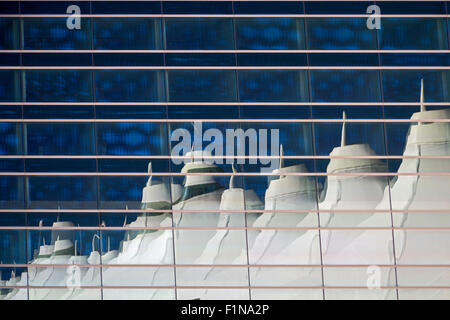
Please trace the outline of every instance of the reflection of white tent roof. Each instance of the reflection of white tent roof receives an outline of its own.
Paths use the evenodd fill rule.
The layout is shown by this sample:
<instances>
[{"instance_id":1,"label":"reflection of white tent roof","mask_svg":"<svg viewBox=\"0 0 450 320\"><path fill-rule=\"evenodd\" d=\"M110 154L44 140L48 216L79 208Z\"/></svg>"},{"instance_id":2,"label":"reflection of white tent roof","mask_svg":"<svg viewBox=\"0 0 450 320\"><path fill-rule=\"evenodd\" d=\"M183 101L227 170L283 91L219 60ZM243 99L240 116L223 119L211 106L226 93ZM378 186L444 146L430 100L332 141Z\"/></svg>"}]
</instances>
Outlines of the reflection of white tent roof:
<instances>
[{"instance_id":1,"label":"reflection of white tent roof","mask_svg":"<svg viewBox=\"0 0 450 320\"><path fill-rule=\"evenodd\" d=\"M387 169L385 164L378 159L345 158L332 158L335 157L358 156L376 156L376 154L368 144L358 144L346 145L346 115L343 111L343 120L341 142L341 146L334 148L330 154L331 158L327 169L327 173L342 172L356 172L354 171L369 172L376 171L386 172Z\"/></svg>"}]
</instances>

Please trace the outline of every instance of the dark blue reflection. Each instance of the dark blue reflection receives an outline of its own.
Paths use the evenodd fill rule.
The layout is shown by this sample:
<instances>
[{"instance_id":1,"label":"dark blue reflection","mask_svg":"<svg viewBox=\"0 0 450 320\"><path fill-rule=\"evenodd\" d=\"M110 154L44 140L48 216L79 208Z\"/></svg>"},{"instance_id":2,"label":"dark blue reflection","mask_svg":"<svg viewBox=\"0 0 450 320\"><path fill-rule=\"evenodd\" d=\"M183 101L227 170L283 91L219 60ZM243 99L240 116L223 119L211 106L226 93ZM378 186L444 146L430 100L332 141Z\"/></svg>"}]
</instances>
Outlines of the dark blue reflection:
<instances>
[{"instance_id":1,"label":"dark blue reflection","mask_svg":"<svg viewBox=\"0 0 450 320\"><path fill-rule=\"evenodd\" d=\"M241 118L244 119L302 119L307 119L311 118L310 110L310 106L292 106L263 105L259 106L241 106Z\"/></svg>"},{"instance_id":2,"label":"dark blue reflection","mask_svg":"<svg viewBox=\"0 0 450 320\"><path fill-rule=\"evenodd\" d=\"M210 1L212 2L204 1L162 1L163 13L168 14L232 14L232 3L229 1Z\"/></svg>"},{"instance_id":3,"label":"dark blue reflection","mask_svg":"<svg viewBox=\"0 0 450 320\"><path fill-rule=\"evenodd\" d=\"M66 18L62 17L56 17L54 18L48 17L44 19L40 18L27 18L23 19L23 25L24 31L23 33L24 49L66 49L75 49L79 50L82 49L86 50L91 48L91 41L90 36L91 34L90 19L86 18L81 18L81 28L71 30L66 27Z\"/></svg>"},{"instance_id":4,"label":"dark blue reflection","mask_svg":"<svg viewBox=\"0 0 450 320\"><path fill-rule=\"evenodd\" d=\"M238 65L243 66L307 66L307 54L287 53L241 53L237 55Z\"/></svg>"},{"instance_id":5,"label":"dark blue reflection","mask_svg":"<svg viewBox=\"0 0 450 320\"><path fill-rule=\"evenodd\" d=\"M94 117L94 111L93 106L89 106L83 105L80 106L76 105L45 106L39 105L24 105L23 108L24 118L27 119L89 119Z\"/></svg>"},{"instance_id":6,"label":"dark blue reflection","mask_svg":"<svg viewBox=\"0 0 450 320\"><path fill-rule=\"evenodd\" d=\"M91 54L87 53L23 53L22 56L22 64L25 66L88 66L92 65L92 59Z\"/></svg>"},{"instance_id":7,"label":"dark blue reflection","mask_svg":"<svg viewBox=\"0 0 450 320\"><path fill-rule=\"evenodd\" d=\"M446 19L440 18L384 18L381 20L380 39L380 49L388 50L392 49L439 50L448 49L448 41L446 29L447 27L447 23Z\"/></svg>"},{"instance_id":8,"label":"dark blue reflection","mask_svg":"<svg viewBox=\"0 0 450 320\"><path fill-rule=\"evenodd\" d=\"M6 50L19 49L20 30L19 19L15 18L9 18L0 18L0 30L3 30L0 34L0 50Z\"/></svg>"},{"instance_id":9,"label":"dark blue reflection","mask_svg":"<svg viewBox=\"0 0 450 320\"><path fill-rule=\"evenodd\" d=\"M120 209L124 209L128 206L129 209L140 209L142 198L142 190L148 178L144 176L121 176L117 177L100 177L99 181L100 193L100 207L104 209L111 208Z\"/></svg>"},{"instance_id":10,"label":"dark blue reflection","mask_svg":"<svg viewBox=\"0 0 450 320\"><path fill-rule=\"evenodd\" d=\"M290 50L298 50L305 49L304 20L296 18L235 18L236 36L236 44L237 48L242 50L246 49L259 50L267 49Z\"/></svg>"},{"instance_id":11,"label":"dark blue reflection","mask_svg":"<svg viewBox=\"0 0 450 320\"><path fill-rule=\"evenodd\" d=\"M96 102L140 102L144 101L151 102L164 101L164 81L161 71L149 70L103 70L95 72Z\"/></svg>"},{"instance_id":12,"label":"dark blue reflection","mask_svg":"<svg viewBox=\"0 0 450 320\"><path fill-rule=\"evenodd\" d=\"M169 119L235 119L239 118L239 113L238 106L229 105L225 106L204 105L194 106L172 105L168 109L168 115Z\"/></svg>"},{"instance_id":13,"label":"dark blue reflection","mask_svg":"<svg viewBox=\"0 0 450 320\"><path fill-rule=\"evenodd\" d=\"M163 54L159 53L119 53L121 54L113 53L94 53L94 65L101 66L164 66L164 59Z\"/></svg>"},{"instance_id":14,"label":"dark blue reflection","mask_svg":"<svg viewBox=\"0 0 450 320\"><path fill-rule=\"evenodd\" d=\"M346 141L347 145L356 144L367 144L375 151L377 155L385 155L386 151L384 137L384 123L347 123L346 128ZM316 155L328 155L335 147L340 146L341 140L342 123L314 123L314 130L316 146Z\"/></svg>"},{"instance_id":15,"label":"dark blue reflection","mask_svg":"<svg viewBox=\"0 0 450 320\"><path fill-rule=\"evenodd\" d=\"M0 118L5 119L17 119L22 117L22 115L21 106L9 106L5 105L0 108Z\"/></svg>"},{"instance_id":16,"label":"dark blue reflection","mask_svg":"<svg viewBox=\"0 0 450 320\"><path fill-rule=\"evenodd\" d=\"M274 70L267 71L261 70L241 70L239 73L239 93L241 101L250 102L256 101L260 102L265 101L275 101L279 102L290 101L308 101L308 85L306 71Z\"/></svg>"},{"instance_id":17,"label":"dark blue reflection","mask_svg":"<svg viewBox=\"0 0 450 320\"><path fill-rule=\"evenodd\" d=\"M375 102L380 101L380 86L378 72L370 70L341 70L337 71L319 70L311 70L311 77L312 101L317 102Z\"/></svg>"},{"instance_id":18,"label":"dark blue reflection","mask_svg":"<svg viewBox=\"0 0 450 320\"><path fill-rule=\"evenodd\" d=\"M0 154L22 154L22 125L17 123L7 122L0 122Z\"/></svg>"},{"instance_id":19,"label":"dark blue reflection","mask_svg":"<svg viewBox=\"0 0 450 320\"><path fill-rule=\"evenodd\" d=\"M21 101L20 87L20 74L18 71L6 70L2 70L0 73L0 101L7 101L12 102Z\"/></svg>"},{"instance_id":20,"label":"dark blue reflection","mask_svg":"<svg viewBox=\"0 0 450 320\"><path fill-rule=\"evenodd\" d=\"M161 24L160 19L146 18L135 18L131 19L117 18L95 18L93 27L94 33L93 45L96 50L103 50L107 49L114 50L132 49L137 50L139 49L144 50L161 49L162 45Z\"/></svg>"},{"instance_id":21,"label":"dark blue reflection","mask_svg":"<svg viewBox=\"0 0 450 320\"><path fill-rule=\"evenodd\" d=\"M235 1L234 4L234 13L237 14L303 14L303 3L300 1Z\"/></svg>"},{"instance_id":22,"label":"dark blue reflection","mask_svg":"<svg viewBox=\"0 0 450 320\"><path fill-rule=\"evenodd\" d=\"M0 161L0 172L23 172L24 170L24 160L20 159L3 159L1 160Z\"/></svg>"},{"instance_id":23,"label":"dark blue reflection","mask_svg":"<svg viewBox=\"0 0 450 320\"><path fill-rule=\"evenodd\" d=\"M24 100L30 102L88 102L92 101L92 75L91 71L83 70L29 70L24 73L24 78L26 82L26 95Z\"/></svg>"},{"instance_id":24,"label":"dark blue reflection","mask_svg":"<svg viewBox=\"0 0 450 320\"><path fill-rule=\"evenodd\" d=\"M166 56L166 65L169 66L234 66L236 62L235 61L235 54L210 53L192 53L188 54L168 53Z\"/></svg>"},{"instance_id":25,"label":"dark blue reflection","mask_svg":"<svg viewBox=\"0 0 450 320\"><path fill-rule=\"evenodd\" d=\"M450 72L446 70L421 70L401 71L387 70L382 72L384 100L391 102L418 102L420 98L420 84L422 77L424 80L424 90L425 100L429 102L439 102L450 101L450 81L448 80L450 76Z\"/></svg>"},{"instance_id":26,"label":"dark blue reflection","mask_svg":"<svg viewBox=\"0 0 450 320\"><path fill-rule=\"evenodd\" d=\"M80 8L81 14L89 14L90 12L89 3L85 1L26 1L20 3L20 9L22 14L66 14L67 8L71 5L76 5Z\"/></svg>"},{"instance_id":27,"label":"dark blue reflection","mask_svg":"<svg viewBox=\"0 0 450 320\"><path fill-rule=\"evenodd\" d=\"M5 208L9 209L16 208L23 208L24 204L23 193L24 184L23 186L23 177L17 176L0 176L0 208Z\"/></svg>"},{"instance_id":28,"label":"dark blue reflection","mask_svg":"<svg viewBox=\"0 0 450 320\"><path fill-rule=\"evenodd\" d=\"M4 213L0 213L0 226L26 226L26 213L11 212L8 212Z\"/></svg>"},{"instance_id":29,"label":"dark blue reflection","mask_svg":"<svg viewBox=\"0 0 450 320\"><path fill-rule=\"evenodd\" d=\"M59 208L63 209L80 208L96 208L97 198L96 177L90 176L31 176L27 178L27 204L28 208L54 209Z\"/></svg>"},{"instance_id":30,"label":"dark blue reflection","mask_svg":"<svg viewBox=\"0 0 450 320\"><path fill-rule=\"evenodd\" d=\"M0 53L0 65L3 66L19 66L20 64L20 54L12 53Z\"/></svg>"},{"instance_id":31,"label":"dark blue reflection","mask_svg":"<svg viewBox=\"0 0 450 320\"><path fill-rule=\"evenodd\" d=\"M27 159L25 162L25 170L29 172L96 172L96 164L95 159Z\"/></svg>"},{"instance_id":32,"label":"dark blue reflection","mask_svg":"<svg viewBox=\"0 0 450 320\"><path fill-rule=\"evenodd\" d=\"M167 154L167 133L165 124L157 123L133 123L122 122L118 123L98 123L97 129L98 141L98 154L113 155L162 155Z\"/></svg>"},{"instance_id":33,"label":"dark blue reflection","mask_svg":"<svg viewBox=\"0 0 450 320\"><path fill-rule=\"evenodd\" d=\"M166 49L173 50L180 50L178 49L191 50L196 49L209 50L213 49L230 50L234 49L232 20L228 18L167 18L165 21L166 43Z\"/></svg>"},{"instance_id":34,"label":"dark blue reflection","mask_svg":"<svg viewBox=\"0 0 450 320\"><path fill-rule=\"evenodd\" d=\"M389 54L381 54L381 64L385 66L450 66L450 55L446 53L442 53L410 54L404 54L406 53L398 54Z\"/></svg>"},{"instance_id":35,"label":"dark blue reflection","mask_svg":"<svg viewBox=\"0 0 450 320\"><path fill-rule=\"evenodd\" d=\"M341 49L351 50L362 49L377 49L377 30L369 30L366 25L366 18L308 18L306 22L308 30L308 49L320 49L324 50Z\"/></svg>"},{"instance_id":36,"label":"dark blue reflection","mask_svg":"<svg viewBox=\"0 0 450 320\"><path fill-rule=\"evenodd\" d=\"M4 264L23 264L27 263L26 244L26 230L0 230L0 262ZM1 275L3 279L6 275L6 280L9 280L10 272L5 272L5 276ZM16 272L16 276L18 276L20 272Z\"/></svg>"},{"instance_id":37,"label":"dark blue reflection","mask_svg":"<svg viewBox=\"0 0 450 320\"><path fill-rule=\"evenodd\" d=\"M231 70L168 70L169 96L169 101L180 102L187 102L191 101L202 102L206 102L210 101L221 102L236 101L236 82L235 71Z\"/></svg>"},{"instance_id":38,"label":"dark blue reflection","mask_svg":"<svg viewBox=\"0 0 450 320\"><path fill-rule=\"evenodd\" d=\"M305 13L308 14L365 14L368 6L374 4L373 1L319 1L305 1Z\"/></svg>"},{"instance_id":39,"label":"dark blue reflection","mask_svg":"<svg viewBox=\"0 0 450 320\"><path fill-rule=\"evenodd\" d=\"M94 154L95 150L94 136L94 132L92 123L29 123L26 125L27 133L27 154L32 155L87 155Z\"/></svg>"},{"instance_id":40,"label":"dark blue reflection","mask_svg":"<svg viewBox=\"0 0 450 320\"><path fill-rule=\"evenodd\" d=\"M164 159L98 159L98 167L100 172L141 172L148 173L148 168L150 161L152 164L152 172L169 172L169 167L168 160Z\"/></svg>"},{"instance_id":41,"label":"dark blue reflection","mask_svg":"<svg viewBox=\"0 0 450 320\"><path fill-rule=\"evenodd\" d=\"M91 1L92 9L92 14L157 14L161 13L161 5L160 1Z\"/></svg>"},{"instance_id":42,"label":"dark blue reflection","mask_svg":"<svg viewBox=\"0 0 450 320\"><path fill-rule=\"evenodd\" d=\"M114 106L103 105L99 106L96 106L96 118L117 119L158 119L165 118L166 114L166 108L164 105L144 106L129 105L125 106Z\"/></svg>"}]
</instances>

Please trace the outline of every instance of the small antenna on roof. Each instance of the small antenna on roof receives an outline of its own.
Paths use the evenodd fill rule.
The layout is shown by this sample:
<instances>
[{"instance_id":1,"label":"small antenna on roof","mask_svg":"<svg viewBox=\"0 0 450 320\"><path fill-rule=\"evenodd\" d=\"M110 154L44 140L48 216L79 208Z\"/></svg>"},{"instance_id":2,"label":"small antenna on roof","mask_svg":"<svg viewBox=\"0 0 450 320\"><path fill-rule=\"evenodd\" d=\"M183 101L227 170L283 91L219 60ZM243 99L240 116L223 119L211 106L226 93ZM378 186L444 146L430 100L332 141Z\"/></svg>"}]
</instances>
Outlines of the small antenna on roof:
<instances>
[{"instance_id":1,"label":"small antenna on roof","mask_svg":"<svg viewBox=\"0 0 450 320\"><path fill-rule=\"evenodd\" d=\"M152 181L152 162L150 161L148 165L148 171L149 177L147 182L147 186L150 186Z\"/></svg>"},{"instance_id":2,"label":"small antenna on roof","mask_svg":"<svg viewBox=\"0 0 450 320\"><path fill-rule=\"evenodd\" d=\"M281 143L280 148L280 152L278 153L280 153L279 157L280 155L280 160L279 167L280 169L284 167L284 158L283 160L284 153L283 146Z\"/></svg>"},{"instance_id":3,"label":"small antenna on roof","mask_svg":"<svg viewBox=\"0 0 450 320\"><path fill-rule=\"evenodd\" d=\"M341 136L341 147L346 146L346 114L344 110L343 113L343 120Z\"/></svg>"},{"instance_id":4,"label":"small antenna on roof","mask_svg":"<svg viewBox=\"0 0 450 320\"><path fill-rule=\"evenodd\" d=\"M426 110L426 108L424 102L424 82L422 77L421 81L421 85L420 98L420 112L425 112Z\"/></svg>"}]
</instances>

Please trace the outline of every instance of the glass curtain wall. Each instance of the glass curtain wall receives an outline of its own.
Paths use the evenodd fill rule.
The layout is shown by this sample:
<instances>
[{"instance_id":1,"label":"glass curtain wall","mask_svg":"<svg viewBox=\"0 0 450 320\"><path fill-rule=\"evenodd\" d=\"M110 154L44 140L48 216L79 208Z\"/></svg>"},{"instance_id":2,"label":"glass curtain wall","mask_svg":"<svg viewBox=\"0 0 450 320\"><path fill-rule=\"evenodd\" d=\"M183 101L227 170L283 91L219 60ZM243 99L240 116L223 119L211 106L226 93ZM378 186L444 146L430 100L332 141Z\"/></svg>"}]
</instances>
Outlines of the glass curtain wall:
<instances>
[{"instance_id":1,"label":"glass curtain wall","mask_svg":"<svg viewBox=\"0 0 450 320\"><path fill-rule=\"evenodd\" d=\"M81 12L80 28L68 29L67 1L10 1L0 4L0 299L435 299L449 299L450 247L450 146L450 92L448 4L444 1L410 2L375 1L381 11L381 29L368 29L366 8L374 2L260 1L87 1L77 2Z\"/></svg>"}]
</instances>

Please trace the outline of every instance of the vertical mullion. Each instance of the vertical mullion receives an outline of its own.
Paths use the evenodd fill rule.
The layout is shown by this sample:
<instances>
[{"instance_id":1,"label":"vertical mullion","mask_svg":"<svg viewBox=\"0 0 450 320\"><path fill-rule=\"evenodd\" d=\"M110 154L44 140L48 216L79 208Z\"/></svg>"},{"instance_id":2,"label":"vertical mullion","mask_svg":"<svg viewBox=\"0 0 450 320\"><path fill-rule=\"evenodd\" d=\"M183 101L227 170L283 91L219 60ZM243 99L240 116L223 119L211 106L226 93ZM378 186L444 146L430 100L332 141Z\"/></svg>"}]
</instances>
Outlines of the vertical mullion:
<instances>
[{"instance_id":1,"label":"vertical mullion","mask_svg":"<svg viewBox=\"0 0 450 320\"><path fill-rule=\"evenodd\" d=\"M103 246L102 247L103 239L103 232L100 232L99 244L100 256L100 284L101 300L105 299L104 298L103 277L103 264L102 260ZM96 106L96 100L95 71L91 70L92 95L93 107L94 119L97 119ZM94 18L91 16L89 19L90 23L90 46L91 50L94 50ZM97 191L96 195L96 205L97 209L100 209L100 178L98 174L96 177L96 187ZM98 157L98 140L97 136L98 132L97 123L95 121L93 131L94 129L94 135L95 153ZM94 66L95 64L94 55L93 51L91 51L91 65ZM98 210L97 220L98 218L98 228L101 224L101 214ZM99 172L98 158L95 159L96 172ZM92 15L92 1L90 1L90 14ZM94 249L92 247L92 252Z\"/></svg>"},{"instance_id":2,"label":"vertical mullion","mask_svg":"<svg viewBox=\"0 0 450 320\"><path fill-rule=\"evenodd\" d=\"M399 299L398 284L397 266L395 244L395 232L393 228L394 226L394 222L392 210L391 185L390 177L386 177L388 183L387 187L389 188L389 205L391 225L392 229L391 231L392 241L392 245L394 264L395 265L394 270L395 285L396 291L396 296L397 300ZM382 115L382 119L386 120L384 101L383 79L383 75L382 70L378 70L378 74L380 90L379 89L380 99L382 103L381 107ZM388 154L387 133L386 122L384 122L383 125L385 155L389 155ZM377 50L380 51L380 46L379 33L378 29L374 29L376 30L376 36ZM379 51L377 55L378 57L378 66L382 66L381 58L381 54ZM388 162L389 166L389 160L385 160ZM373 2L376 4L376 1Z\"/></svg>"},{"instance_id":3,"label":"vertical mullion","mask_svg":"<svg viewBox=\"0 0 450 320\"><path fill-rule=\"evenodd\" d=\"M324 278L323 257L320 223L319 198L319 187L318 178L316 174L314 177L316 199L317 217L318 228L319 246L321 269L322 293L322 299L325 300ZM316 156L317 154L316 148L315 129L315 123L311 123L311 134L313 151L313 155ZM312 102L312 92L311 71L307 69L308 89L309 101ZM308 41L307 18L304 18L304 39L305 49L309 50ZM313 158L314 168L314 172L317 172L317 159ZM310 112L310 118L313 119L313 109L312 105L309 106ZM309 68L310 64L309 52L306 53L307 61L307 65ZM304 0L303 3L303 12L306 13L306 8Z\"/></svg>"},{"instance_id":4,"label":"vertical mullion","mask_svg":"<svg viewBox=\"0 0 450 320\"><path fill-rule=\"evenodd\" d=\"M235 63L236 67L238 66L238 55L236 51L237 48L236 18L235 17L231 18L232 22L233 36L234 55ZM235 84L236 96L237 102L240 102L239 83L239 71L236 69L235 72L235 77L236 79ZM247 265L250 265L249 257L248 232L248 228L244 231L245 233L245 241L246 253ZM250 271L250 267L247 267L247 274L248 288L249 286L248 292L249 300L253 299L252 298L251 288ZM245 190L247 190L245 181L245 177L241 177L242 180L244 209L246 209L246 205ZM244 210L244 225L246 229L248 226L248 215L246 210ZM241 107L238 103L238 119L241 119ZM232 12L233 16L235 15L234 0L232 0ZM242 122L239 122L239 128L242 129Z\"/></svg>"},{"instance_id":5,"label":"vertical mullion","mask_svg":"<svg viewBox=\"0 0 450 320\"><path fill-rule=\"evenodd\" d=\"M170 95L169 94L168 69L163 70L164 74L163 80L164 90L164 100L166 101L165 108L166 118L167 122L165 123L166 127L167 139L167 151L169 155L171 149L170 132L169 111L169 106L168 104ZM175 238L175 224L173 214L174 212L170 213L171 217L172 231L172 250L173 262L174 286L174 290L175 300L178 300L177 277L176 255ZM167 47L166 42L166 32L164 12L163 1L160 1L161 11L162 16L160 22L160 28L163 53L163 58L164 68L166 65L166 53ZM171 198L171 210L173 199L172 190L173 176L168 177L170 200ZM167 160L169 175L172 171L170 160Z\"/></svg>"}]
</instances>

